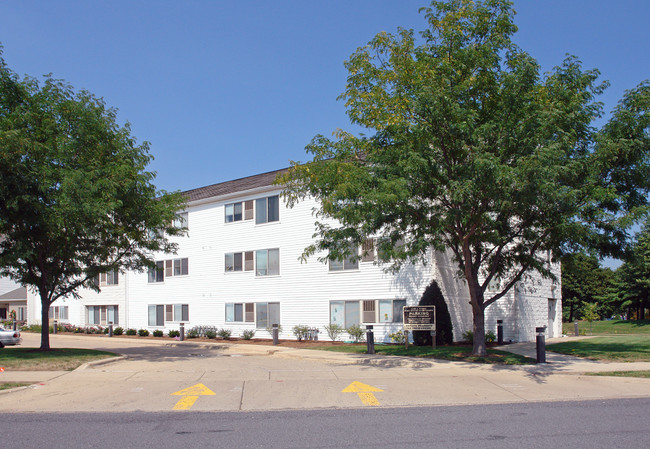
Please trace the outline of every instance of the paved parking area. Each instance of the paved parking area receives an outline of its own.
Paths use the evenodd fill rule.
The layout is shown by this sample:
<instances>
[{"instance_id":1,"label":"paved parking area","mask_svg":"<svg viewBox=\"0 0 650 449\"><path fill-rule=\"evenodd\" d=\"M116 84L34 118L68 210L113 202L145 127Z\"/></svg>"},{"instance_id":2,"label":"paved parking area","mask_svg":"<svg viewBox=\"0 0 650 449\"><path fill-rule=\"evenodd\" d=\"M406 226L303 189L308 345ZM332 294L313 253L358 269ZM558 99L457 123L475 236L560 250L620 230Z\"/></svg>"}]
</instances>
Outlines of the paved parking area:
<instances>
[{"instance_id":1,"label":"paved parking area","mask_svg":"<svg viewBox=\"0 0 650 449\"><path fill-rule=\"evenodd\" d=\"M52 338L52 347L83 347L117 352L127 357L108 363L91 364L71 372L45 372L41 373L7 372L0 374L0 380L18 381L22 375L33 386L0 395L0 407L9 407L16 412L55 411L169 411L174 410L223 411L373 407L394 407L424 405L480 404L640 397L650 397L650 379L595 377L577 374L581 364L571 361L543 366L511 367L388 357L344 354L267 346L220 344L169 343L164 341L67 335L57 335ZM38 346L38 335L24 333L24 346ZM585 362L584 367L603 365Z\"/></svg>"}]
</instances>

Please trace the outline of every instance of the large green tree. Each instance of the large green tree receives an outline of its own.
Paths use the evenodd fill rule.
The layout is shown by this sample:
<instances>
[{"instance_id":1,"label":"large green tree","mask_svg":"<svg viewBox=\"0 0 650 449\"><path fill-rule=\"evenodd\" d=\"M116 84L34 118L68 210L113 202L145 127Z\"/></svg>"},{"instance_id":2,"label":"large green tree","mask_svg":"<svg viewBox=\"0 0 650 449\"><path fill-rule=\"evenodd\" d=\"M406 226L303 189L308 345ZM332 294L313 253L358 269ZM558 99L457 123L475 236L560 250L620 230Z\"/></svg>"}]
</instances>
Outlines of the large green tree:
<instances>
[{"instance_id":1,"label":"large green tree","mask_svg":"<svg viewBox=\"0 0 650 449\"><path fill-rule=\"evenodd\" d=\"M638 320L644 319L648 310L650 310L650 220L647 220L635 239L631 252L622 265L616 270L612 284L608 292L603 295L603 300L613 305L618 312L628 311L627 316L635 315Z\"/></svg>"},{"instance_id":2,"label":"large green tree","mask_svg":"<svg viewBox=\"0 0 650 449\"><path fill-rule=\"evenodd\" d=\"M319 134L306 148L313 160L294 164L284 179L286 197L291 205L309 196L319 200L315 243L304 250L304 258L317 253L322 260L358 257L353 249L369 237L377 238L381 254L398 270L401 263L422 260L431 248L451 251L466 283L473 313L474 355L486 354L484 310L507 293L530 272L553 277L549 262L564 252L588 246L610 254L626 249L629 225L647 211L650 174L648 159L648 103L650 87L646 82L628 92L606 126L597 131L592 124L603 112L597 97L606 87L595 70L583 70L579 61L571 56L549 73L543 75L536 60L512 42L515 31L513 4L504 0L434 2L422 11L429 26L417 36L412 30L399 29L396 35L381 32L347 60L348 78L343 98L351 121L369 131L369 137L338 131L332 140ZM487 286L497 278L502 290L488 293Z\"/></svg>"},{"instance_id":3,"label":"large green tree","mask_svg":"<svg viewBox=\"0 0 650 449\"><path fill-rule=\"evenodd\" d=\"M561 262L562 296L563 318L568 321L581 318L583 314L583 308L585 304L596 303L598 307L598 312L605 316L609 316L615 311L610 301L604 299L612 285L613 272L608 268L601 267L598 258L595 256L582 253L564 255Z\"/></svg>"},{"instance_id":4,"label":"large green tree","mask_svg":"<svg viewBox=\"0 0 650 449\"><path fill-rule=\"evenodd\" d=\"M106 107L103 100L85 91L76 92L66 83L47 77L41 82L32 78L21 79L7 67L0 54L0 275L9 276L19 283L32 288L39 294L42 310L42 327L41 350L49 350L48 313L51 304L58 298L78 295L78 290L83 287L99 290L94 277L111 270L138 270L150 266L153 251L173 252L176 247L167 240L166 235L176 235L184 231L172 224L176 213L182 206L182 196L157 191L152 182L154 174L145 169L151 159L147 143L138 145L130 133L129 125L119 126L116 121L116 110Z\"/></svg>"}]
</instances>

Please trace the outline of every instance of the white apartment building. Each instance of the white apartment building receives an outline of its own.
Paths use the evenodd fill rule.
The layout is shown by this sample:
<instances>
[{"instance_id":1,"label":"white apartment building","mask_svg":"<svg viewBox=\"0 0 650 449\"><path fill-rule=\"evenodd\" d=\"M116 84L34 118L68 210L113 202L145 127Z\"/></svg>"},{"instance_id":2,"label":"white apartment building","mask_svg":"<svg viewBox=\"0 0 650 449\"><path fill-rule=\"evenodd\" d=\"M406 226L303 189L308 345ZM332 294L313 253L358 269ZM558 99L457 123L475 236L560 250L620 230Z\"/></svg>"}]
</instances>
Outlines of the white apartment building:
<instances>
[{"instance_id":1,"label":"white apartment building","mask_svg":"<svg viewBox=\"0 0 650 449\"><path fill-rule=\"evenodd\" d=\"M169 331L184 323L186 331L197 325L230 329L235 338L247 329L256 331L255 337L271 337L266 329L276 322L283 328L281 338L294 338L291 330L296 324L320 329L319 339L327 339L324 325L335 322L345 327L355 324L373 324L377 341L390 341L389 334L401 329L402 307L417 304L423 292L433 279L437 280L446 298L454 327L454 338L459 341L463 332L472 328L472 316L464 282L455 275L457 271L448 254L431 253L426 264L408 265L397 274L388 274L377 262L374 251L357 262L348 261L323 264L314 257L301 264L300 256L313 239L315 218L312 213L317 204L312 200L306 200L291 208L284 207L279 188L272 183L280 171L274 171L187 191L187 208L179 215L188 229L188 236L172 238L178 243L178 254L156 254L157 269L146 272L124 272L103 274L100 280L101 292L81 291L81 299L67 298L57 300L50 310L50 317L81 326L113 324L125 328ZM546 336L559 336L561 332L561 303L559 285L535 277L532 282L518 288L486 310L486 328L496 332L496 319L504 320L504 339L515 341L534 340L536 326L549 326ZM28 322L40 323L40 304L37 296L28 293ZM372 242L368 240L366 248L372 248Z\"/></svg>"}]
</instances>

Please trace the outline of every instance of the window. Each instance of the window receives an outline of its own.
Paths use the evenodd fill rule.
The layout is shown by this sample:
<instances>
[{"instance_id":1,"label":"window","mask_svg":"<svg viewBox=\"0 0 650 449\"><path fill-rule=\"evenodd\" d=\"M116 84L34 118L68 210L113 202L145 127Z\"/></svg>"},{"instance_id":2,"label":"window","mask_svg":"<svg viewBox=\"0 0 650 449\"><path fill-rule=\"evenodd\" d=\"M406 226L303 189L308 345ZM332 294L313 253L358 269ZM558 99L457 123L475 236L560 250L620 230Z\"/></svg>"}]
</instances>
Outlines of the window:
<instances>
[{"instance_id":1,"label":"window","mask_svg":"<svg viewBox=\"0 0 650 449\"><path fill-rule=\"evenodd\" d=\"M255 202L255 218L256 224L268 223L269 222L279 221L279 195L269 197L257 199Z\"/></svg>"},{"instance_id":2,"label":"window","mask_svg":"<svg viewBox=\"0 0 650 449\"><path fill-rule=\"evenodd\" d=\"M101 273L100 276L100 280L99 285L101 286L112 285L118 285L119 281L119 275L117 270L111 270L106 273Z\"/></svg>"},{"instance_id":3,"label":"window","mask_svg":"<svg viewBox=\"0 0 650 449\"><path fill-rule=\"evenodd\" d=\"M270 249L266 250L260 250L256 251L256 276L264 276L279 275L279 249Z\"/></svg>"},{"instance_id":4,"label":"window","mask_svg":"<svg viewBox=\"0 0 650 449\"><path fill-rule=\"evenodd\" d=\"M177 213L172 223L173 226L177 228L183 228L187 229L188 227L188 214L187 212Z\"/></svg>"},{"instance_id":5,"label":"window","mask_svg":"<svg viewBox=\"0 0 650 449\"><path fill-rule=\"evenodd\" d=\"M150 268L148 274L148 283L164 282L164 261L155 261L156 267L154 268Z\"/></svg>"},{"instance_id":6,"label":"window","mask_svg":"<svg viewBox=\"0 0 650 449\"><path fill-rule=\"evenodd\" d=\"M401 323L403 320L403 309L406 304L406 300L364 300L362 301L334 301L330 302L330 320L331 324L339 324L345 328L363 323ZM379 315L377 320L377 311L378 309Z\"/></svg>"},{"instance_id":7,"label":"window","mask_svg":"<svg viewBox=\"0 0 650 449\"><path fill-rule=\"evenodd\" d=\"M51 306L49 309L48 314L49 318L58 320L67 321L68 319L68 306Z\"/></svg>"},{"instance_id":8,"label":"window","mask_svg":"<svg viewBox=\"0 0 650 449\"><path fill-rule=\"evenodd\" d=\"M399 323L403 322L403 309L406 304L406 300L379 300L379 322L388 322Z\"/></svg>"},{"instance_id":9,"label":"window","mask_svg":"<svg viewBox=\"0 0 650 449\"><path fill-rule=\"evenodd\" d=\"M352 253L343 260L329 260L329 271L355 270L359 268L358 256L358 252L356 248L352 248Z\"/></svg>"},{"instance_id":10,"label":"window","mask_svg":"<svg viewBox=\"0 0 650 449\"><path fill-rule=\"evenodd\" d=\"M237 253L225 253L225 271L228 272L242 271L243 266L242 263L242 251Z\"/></svg>"},{"instance_id":11,"label":"window","mask_svg":"<svg viewBox=\"0 0 650 449\"><path fill-rule=\"evenodd\" d=\"M15 308L16 312L16 320L19 321L25 321L27 318L27 308L23 306L22 306Z\"/></svg>"},{"instance_id":12,"label":"window","mask_svg":"<svg viewBox=\"0 0 650 449\"><path fill-rule=\"evenodd\" d=\"M165 305L148 305L148 322L149 326L164 326L165 322L174 322L189 321L189 304L167 304Z\"/></svg>"},{"instance_id":13,"label":"window","mask_svg":"<svg viewBox=\"0 0 650 449\"><path fill-rule=\"evenodd\" d=\"M189 265L188 258L181 258L177 259L171 259L163 261L156 261L156 269L150 269L148 275L148 283L163 282L165 277L180 276L188 275L189 271Z\"/></svg>"},{"instance_id":14,"label":"window","mask_svg":"<svg viewBox=\"0 0 650 449\"><path fill-rule=\"evenodd\" d=\"M273 324L281 324L280 317L280 304L277 302L273 303L255 303L256 315L256 328L261 329L266 329L272 327Z\"/></svg>"},{"instance_id":15,"label":"window","mask_svg":"<svg viewBox=\"0 0 650 449\"><path fill-rule=\"evenodd\" d=\"M362 257L361 262L373 262L375 257L374 256L374 238L367 238L364 242L362 246Z\"/></svg>"},{"instance_id":16,"label":"window","mask_svg":"<svg viewBox=\"0 0 650 449\"><path fill-rule=\"evenodd\" d=\"M236 221L241 221L243 217L242 210L242 205L241 201L236 203L228 204L225 207L225 222L228 223Z\"/></svg>"},{"instance_id":17,"label":"window","mask_svg":"<svg viewBox=\"0 0 650 449\"><path fill-rule=\"evenodd\" d=\"M93 325L106 325L110 323L119 324L118 311L118 305L111 305L107 306L105 305L103 306L86 306L86 323Z\"/></svg>"},{"instance_id":18,"label":"window","mask_svg":"<svg viewBox=\"0 0 650 449\"><path fill-rule=\"evenodd\" d=\"M254 303L226 303L225 306L226 307L225 320L227 322L255 322L254 307Z\"/></svg>"}]
</instances>

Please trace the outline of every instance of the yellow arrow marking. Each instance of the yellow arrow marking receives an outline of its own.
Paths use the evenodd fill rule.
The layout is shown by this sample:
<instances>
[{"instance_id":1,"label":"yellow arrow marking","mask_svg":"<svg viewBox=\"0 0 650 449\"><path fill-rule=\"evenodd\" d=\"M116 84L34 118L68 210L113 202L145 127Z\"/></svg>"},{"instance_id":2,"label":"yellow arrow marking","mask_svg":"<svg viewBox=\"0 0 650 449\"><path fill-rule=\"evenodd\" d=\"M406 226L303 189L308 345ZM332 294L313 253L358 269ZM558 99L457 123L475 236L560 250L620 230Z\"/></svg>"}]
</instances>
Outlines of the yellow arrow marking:
<instances>
[{"instance_id":1,"label":"yellow arrow marking","mask_svg":"<svg viewBox=\"0 0 650 449\"><path fill-rule=\"evenodd\" d=\"M353 381L349 386L342 390L342 392L349 392L356 393L364 405L369 406L379 406L380 404L372 392L382 392L383 390L357 381Z\"/></svg>"},{"instance_id":2,"label":"yellow arrow marking","mask_svg":"<svg viewBox=\"0 0 650 449\"><path fill-rule=\"evenodd\" d=\"M172 395L176 395L183 396L175 405L173 408L175 410L187 410L191 408L197 400L199 396L204 395L215 395L215 393L204 385L202 384L196 384L196 385L189 387L171 394Z\"/></svg>"}]
</instances>

